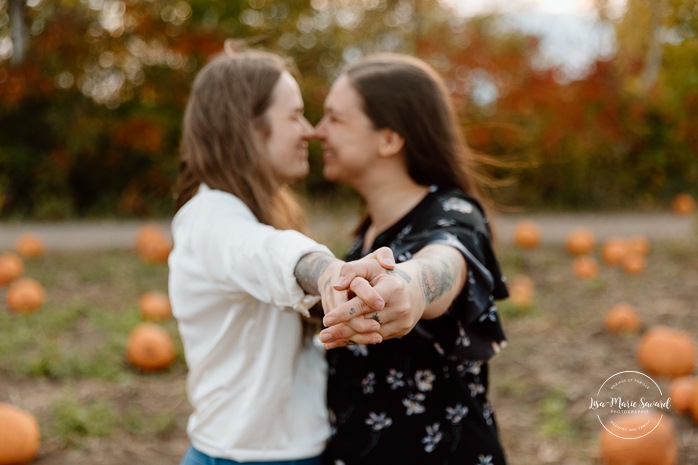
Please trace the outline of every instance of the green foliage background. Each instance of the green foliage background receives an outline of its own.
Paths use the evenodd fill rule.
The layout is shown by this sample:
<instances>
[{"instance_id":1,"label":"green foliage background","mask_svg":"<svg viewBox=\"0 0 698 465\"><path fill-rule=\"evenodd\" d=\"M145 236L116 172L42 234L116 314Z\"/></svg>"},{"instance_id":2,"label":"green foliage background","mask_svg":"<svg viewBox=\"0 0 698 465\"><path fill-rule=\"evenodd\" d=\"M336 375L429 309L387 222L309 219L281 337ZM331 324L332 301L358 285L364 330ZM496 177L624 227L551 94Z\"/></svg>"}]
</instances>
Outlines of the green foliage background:
<instances>
[{"instance_id":1,"label":"green foliage background","mask_svg":"<svg viewBox=\"0 0 698 465\"><path fill-rule=\"evenodd\" d=\"M649 209L663 207L679 191L698 193L698 51L698 11L693 0L664 0L660 21L653 22L656 1L630 0L623 15L610 16L604 1L597 1L600 15L616 29L617 54L609 60L596 62L585 75L572 80L560 78L560 70L539 67L535 62L541 48L538 38L500 28L497 16L461 18L435 0L298 0L283 2L268 0L30 0L22 9L27 32L26 53L21 59L14 39L19 23L11 0L0 0L0 212L4 218L59 219L93 217L146 217L170 215L182 113L193 77L211 54L219 51L225 38L234 37L291 56L299 66L309 121L320 120L324 95L344 63L375 50L412 53L432 63L448 81L462 117L463 129L472 148L491 155L496 163L488 169L493 178L508 182L492 192L499 204L530 209ZM311 198L348 193L322 180L317 145L311 148L311 176L297 188ZM643 76L652 61L647 53L656 37L663 37L657 78L647 83ZM484 105L473 100L473 87L483 80L497 89L498 99Z\"/></svg>"}]
</instances>

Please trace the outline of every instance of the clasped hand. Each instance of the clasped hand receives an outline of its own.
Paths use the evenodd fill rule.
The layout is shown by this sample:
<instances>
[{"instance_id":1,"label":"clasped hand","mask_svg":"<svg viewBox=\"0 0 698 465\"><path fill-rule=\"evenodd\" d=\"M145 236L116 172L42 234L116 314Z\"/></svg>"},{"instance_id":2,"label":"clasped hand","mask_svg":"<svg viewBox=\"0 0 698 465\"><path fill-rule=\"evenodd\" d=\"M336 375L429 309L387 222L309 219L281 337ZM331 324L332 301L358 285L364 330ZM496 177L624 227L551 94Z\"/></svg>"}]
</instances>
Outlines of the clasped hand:
<instances>
[{"instance_id":1,"label":"clasped hand","mask_svg":"<svg viewBox=\"0 0 698 465\"><path fill-rule=\"evenodd\" d=\"M355 344L375 344L387 339L403 336L411 330L419 320L424 310L423 302L413 292L408 285L410 279L395 263L392 251L388 247L383 247L361 259L328 269L321 291L322 303L325 314L322 322L326 327L319 335L320 341L329 349Z\"/></svg>"}]
</instances>

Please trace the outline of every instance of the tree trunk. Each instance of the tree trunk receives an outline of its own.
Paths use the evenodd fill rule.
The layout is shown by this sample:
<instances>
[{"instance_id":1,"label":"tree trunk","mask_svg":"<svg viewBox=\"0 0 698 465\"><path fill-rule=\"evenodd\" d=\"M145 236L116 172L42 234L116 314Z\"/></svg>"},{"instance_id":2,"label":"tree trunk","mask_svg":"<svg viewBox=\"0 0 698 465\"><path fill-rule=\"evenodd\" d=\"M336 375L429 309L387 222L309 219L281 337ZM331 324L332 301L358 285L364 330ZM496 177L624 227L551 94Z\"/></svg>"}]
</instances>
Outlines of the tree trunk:
<instances>
[{"instance_id":1,"label":"tree trunk","mask_svg":"<svg viewBox=\"0 0 698 465\"><path fill-rule=\"evenodd\" d=\"M27 47L28 37L26 15L26 5L25 0L10 0L9 9L10 7L11 35L13 50L11 61L12 66L17 66L23 63Z\"/></svg>"},{"instance_id":2,"label":"tree trunk","mask_svg":"<svg viewBox=\"0 0 698 465\"><path fill-rule=\"evenodd\" d=\"M652 4L650 30L650 41L641 78L642 87L645 92L649 91L656 82L661 67L663 47L661 34L662 30L662 20L663 20L665 0L655 0Z\"/></svg>"}]
</instances>

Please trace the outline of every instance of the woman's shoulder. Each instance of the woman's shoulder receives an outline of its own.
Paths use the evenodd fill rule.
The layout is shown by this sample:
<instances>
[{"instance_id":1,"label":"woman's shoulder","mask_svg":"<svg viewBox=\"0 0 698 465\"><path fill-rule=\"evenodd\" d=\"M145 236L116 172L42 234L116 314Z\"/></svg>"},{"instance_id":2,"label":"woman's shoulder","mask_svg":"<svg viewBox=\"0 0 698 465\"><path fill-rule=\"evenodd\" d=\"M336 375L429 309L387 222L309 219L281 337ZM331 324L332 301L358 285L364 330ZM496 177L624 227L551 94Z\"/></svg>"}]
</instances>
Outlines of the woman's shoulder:
<instances>
[{"instance_id":1,"label":"woman's shoulder","mask_svg":"<svg viewBox=\"0 0 698 465\"><path fill-rule=\"evenodd\" d=\"M214 236L222 232L226 234L232 229L236 229L242 224L258 223L257 219L244 202L234 195L226 192L209 188L202 184L198 192L180 208L173 219L173 228L179 230L195 230L200 236Z\"/></svg>"},{"instance_id":2,"label":"woman's shoulder","mask_svg":"<svg viewBox=\"0 0 698 465\"><path fill-rule=\"evenodd\" d=\"M458 189L434 189L430 191L431 201L430 212L439 221L439 217L460 223L464 223L473 228L487 230L487 219L483 208L480 202L475 198Z\"/></svg>"}]
</instances>

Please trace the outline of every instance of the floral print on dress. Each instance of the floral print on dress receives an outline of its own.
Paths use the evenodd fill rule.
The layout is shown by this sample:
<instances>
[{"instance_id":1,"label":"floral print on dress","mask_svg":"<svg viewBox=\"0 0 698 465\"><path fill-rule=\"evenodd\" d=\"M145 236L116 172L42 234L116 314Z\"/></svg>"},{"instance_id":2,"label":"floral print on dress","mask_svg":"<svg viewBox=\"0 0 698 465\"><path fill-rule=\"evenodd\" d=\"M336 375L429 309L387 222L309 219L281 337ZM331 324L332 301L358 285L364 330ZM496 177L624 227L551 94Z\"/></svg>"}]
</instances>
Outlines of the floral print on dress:
<instances>
[{"instance_id":1,"label":"floral print on dress","mask_svg":"<svg viewBox=\"0 0 698 465\"><path fill-rule=\"evenodd\" d=\"M485 392L485 386L479 383L469 383L468 386L471 396L474 397Z\"/></svg>"},{"instance_id":2,"label":"floral print on dress","mask_svg":"<svg viewBox=\"0 0 698 465\"><path fill-rule=\"evenodd\" d=\"M433 387L433 382L436 378L433 372L429 370L418 370L415 374L415 380L417 387L420 391L431 391Z\"/></svg>"},{"instance_id":3,"label":"floral print on dress","mask_svg":"<svg viewBox=\"0 0 698 465\"><path fill-rule=\"evenodd\" d=\"M453 407L446 407L446 418L452 422L453 424L457 424L461 422L464 417L468 414L469 408L459 403Z\"/></svg>"},{"instance_id":4,"label":"floral print on dress","mask_svg":"<svg viewBox=\"0 0 698 465\"><path fill-rule=\"evenodd\" d=\"M382 412L379 414L370 411L369 416L364 422L371 427L375 431L379 431L386 428L390 427L392 424L392 418L388 417L386 412Z\"/></svg>"},{"instance_id":5,"label":"floral print on dress","mask_svg":"<svg viewBox=\"0 0 698 465\"><path fill-rule=\"evenodd\" d=\"M440 426L437 422L432 425L429 425L426 427L427 435L422 438L422 443L425 444L424 450L429 453L429 452L433 452L436 447L443 437L443 434L439 430Z\"/></svg>"},{"instance_id":6,"label":"floral print on dress","mask_svg":"<svg viewBox=\"0 0 698 465\"><path fill-rule=\"evenodd\" d=\"M488 400L484 405L483 414L484 418L488 425L492 425L493 423L493 409L491 404Z\"/></svg>"},{"instance_id":7,"label":"floral print on dress","mask_svg":"<svg viewBox=\"0 0 698 465\"><path fill-rule=\"evenodd\" d=\"M388 376L386 377L386 381L390 387L391 390L395 390L401 387L405 387L405 382L403 379L403 373L391 368L388 373Z\"/></svg>"},{"instance_id":8,"label":"floral print on dress","mask_svg":"<svg viewBox=\"0 0 698 465\"><path fill-rule=\"evenodd\" d=\"M375 379L375 375L372 371L362 380L361 384L363 389L363 393L366 394L370 394L374 392Z\"/></svg>"},{"instance_id":9,"label":"floral print on dress","mask_svg":"<svg viewBox=\"0 0 698 465\"><path fill-rule=\"evenodd\" d=\"M407 398L402 400L402 402L406 409L406 415L409 416L423 413L426 409L422 403L426 398L423 393L410 393Z\"/></svg>"},{"instance_id":10,"label":"floral print on dress","mask_svg":"<svg viewBox=\"0 0 698 465\"><path fill-rule=\"evenodd\" d=\"M466 332L461 323L458 320L457 324L458 332L458 336L456 339L455 344L458 346L468 347L471 343L470 339L466 333Z\"/></svg>"},{"instance_id":11,"label":"floral print on dress","mask_svg":"<svg viewBox=\"0 0 698 465\"><path fill-rule=\"evenodd\" d=\"M452 219L448 219L444 218L445 219L439 219L436 224L441 227L450 227L455 225L456 221Z\"/></svg>"},{"instance_id":12,"label":"floral print on dress","mask_svg":"<svg viewBox=\"0 0 698 465\"><path fill-rule=\"evenodd\" d=\"M362 344L358 344L354 345L350 345L346 348L356 356L359 357L367 357L368 355L368 349L366 345Z\"/></svg>"},{"instance_id":13,"label":"floral print on dress","mask_svg":"<svg viewBox=\"0 0 698 465\"><path fill-rule=\"evenodd\" d=\"M442 202L442 206L445 212L452 211L457 211L461 213L467 214L471 214L473 211L473 205L465 200L459 198L451 197Z\"/></svg>"}]
</instances>

